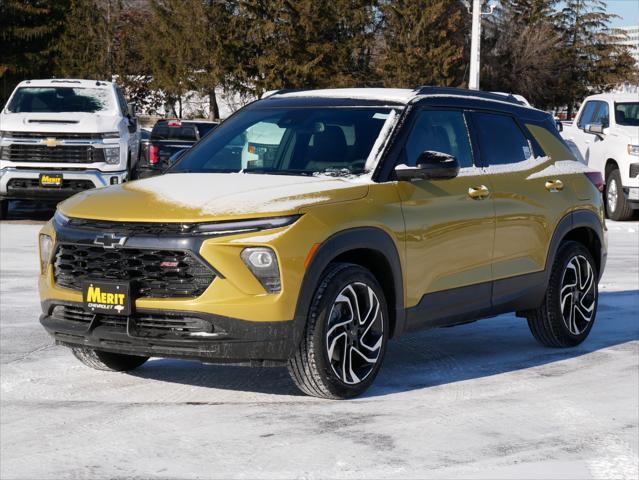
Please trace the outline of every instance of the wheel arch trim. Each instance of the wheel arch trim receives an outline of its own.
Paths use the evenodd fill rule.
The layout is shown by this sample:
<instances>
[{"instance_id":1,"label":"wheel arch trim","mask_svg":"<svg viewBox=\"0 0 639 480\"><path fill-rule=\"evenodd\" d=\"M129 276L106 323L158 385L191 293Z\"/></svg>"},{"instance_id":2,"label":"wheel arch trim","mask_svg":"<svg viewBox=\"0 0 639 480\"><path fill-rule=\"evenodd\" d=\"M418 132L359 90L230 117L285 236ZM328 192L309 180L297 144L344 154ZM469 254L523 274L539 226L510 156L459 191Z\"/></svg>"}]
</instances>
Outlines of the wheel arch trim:
<instances>
[{"instance_id":1,"label":"wheel arch trim","mask_svg":"<svg viewBox=\"0 0 639 480\"><path fill-rule=\"evenodd\" d=\"M385 258L392 273L392 284L394 292L394 304L389 304L389 309L393 309L394 319L394 327L390 332L390 336L398 335L403 330L405 322L404 294L402 268L399 254L396 246L389 234L380 228L372 227L356 227L335 233L326 239L317 250L304 274L297 301L295 316L295 343L299 342L303 334L312 300L320 278L327 266L338 257L350 251L363 250L372 250L377 252Z\"/></svg>"}]
</instances>

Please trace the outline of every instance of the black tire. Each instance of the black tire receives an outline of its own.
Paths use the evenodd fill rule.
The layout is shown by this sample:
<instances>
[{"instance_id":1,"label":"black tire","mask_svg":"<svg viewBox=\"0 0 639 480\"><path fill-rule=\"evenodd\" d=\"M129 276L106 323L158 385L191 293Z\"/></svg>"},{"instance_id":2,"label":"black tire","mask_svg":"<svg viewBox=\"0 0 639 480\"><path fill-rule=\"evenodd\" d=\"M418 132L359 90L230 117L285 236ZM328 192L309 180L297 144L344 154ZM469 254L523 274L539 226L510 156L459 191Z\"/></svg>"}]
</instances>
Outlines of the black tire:
<instances>
[{"instance_id":1,"label":"black tire","mask_svg":"<svg viewBox=\"0 0 639 480\"><path fill-rule=\"evenodd\" d=\"M542 344L549 347L572 347L578 345L586 339L595 321L598 301L598 273L594 259L588 249L579 242L569 241L561 245L553 264L548 286L543 303L538 309L527 312L528 325L534 337ZM570 286L574 276L575 286ZM586 318L590 311L590 318ZM582 280L588 277L591 280Z\"/></svg>"},{"instance_id":2,"label":"black tire","mask_svg":"<svg viewBox=\"0 0 639 480\"><path fill-rule=\"evenodd\" d=\"M611 170L606 179L605 194L604 198L606 207L607 217L613 220L620 221L629 220L633 214L633 209L626 196L622 184L620 173L618 169Z\"/></svg>"},{"instance_id":3,"label":"black tire","mask_svg":"<svg viewBox=\"0 0 639 480\"><path fill-rule=\"evenodd\" d=\"M5 199L1 199L3 200L0 200L0 220L5 220L8 216L8 205L9 201Z\"/></svg>"},{"instance_id":4,"label":"black tire","mask_svg":"<svg viewBox=\"0 0 639 480\"><path fill-rule=\"evenodd\" d=\"M71 347L71 351L75 357L87 366L97 370L106 371L126 372L136 369L145 363L149 357L123 354L107 352L84 347Z\"/></svg>"},{"instance_id":5,"label":"black tire","mask_svg":"<svg viewBox=\"0 0 639 480\"><path fill-rule=\"evenodd\" d=\"M345 263L330 264L322 276L312 301L306 326L300 344L293 357L289 359L288 370L293 380L300 390L309 395L329 399L342 399L354 397L364 392L374 381L383 360L389 333L388 310L382 288L372 274L361 266ZM361 313L350 316L361 320L349 322L347 311L353 312L352 304L358 305L358 312L365 312L363 322ZM362 352L370 356L367 361ZM332 343L328 335L334 336Z\"/></svg>"}]
</instances>

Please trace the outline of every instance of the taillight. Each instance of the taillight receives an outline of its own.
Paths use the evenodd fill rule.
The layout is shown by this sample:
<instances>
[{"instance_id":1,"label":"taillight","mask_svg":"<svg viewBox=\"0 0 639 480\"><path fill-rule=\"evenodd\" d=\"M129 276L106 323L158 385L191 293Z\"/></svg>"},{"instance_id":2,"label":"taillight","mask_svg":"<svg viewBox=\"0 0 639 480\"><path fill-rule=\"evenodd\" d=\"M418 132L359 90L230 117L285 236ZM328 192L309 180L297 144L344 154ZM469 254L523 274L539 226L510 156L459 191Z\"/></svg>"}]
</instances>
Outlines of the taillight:
<instances>
[{"instance_id":1,"label":"taillight","mask_svg":"<svg viewBox=\"0 0 639 480\"><path fill-rule=\"evenodd\" d=\"M592 171L590 172L584 172L585 174L588 178L596 187L600 192L603 192L604 188L604 181L600 171Z\"/></svg>"},{"instance_id":2,"label":"taillight","mask_svg":"<svg viewBox=\"0 0 639 480\"><path fill-rule=\"evenodd\" d=\"M159 160L159 147L155 145L151 144L149 147L149 163L153 165L157 164Z\"/></svg>"}]
</instances>

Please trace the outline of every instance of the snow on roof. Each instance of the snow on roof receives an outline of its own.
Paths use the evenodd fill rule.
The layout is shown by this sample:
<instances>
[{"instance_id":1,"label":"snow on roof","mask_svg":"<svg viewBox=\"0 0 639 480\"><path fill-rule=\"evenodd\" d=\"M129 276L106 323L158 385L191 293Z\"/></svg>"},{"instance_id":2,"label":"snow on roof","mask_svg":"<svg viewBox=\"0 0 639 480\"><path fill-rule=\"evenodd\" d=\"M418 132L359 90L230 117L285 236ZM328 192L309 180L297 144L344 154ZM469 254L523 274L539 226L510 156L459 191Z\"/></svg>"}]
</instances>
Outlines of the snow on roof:
<instances>
[{"instance_id":1,"label":"snow on roof","mask_svg":"<svg viewBox=\"0 0 639 480\"><path fill-rule=\"evenodd\" d=\"M59 79L53 78L51 79L36 79L23 81L17 86L24 87L28 86L37 87L43 87L60 86L73 87L71 86L84 87L111 86L112 82L101 80L77 79Z\"/></svg>"},{"instance_id":2,"label":"snow on roof","mask_svg":"<svg viewBox=\"0 0 639 480\"><path fill-rule=\"evenodd\" d=\"M313 90L295 91L280 93L276 93L272 96L287 98L307 97L320 98L339 98L352 99L375 100L388 101L402 103L406 104L416 96L417 92L411 89L387 88L339 88L335 89L325 89Z\"/></svg>"}]
</instances>

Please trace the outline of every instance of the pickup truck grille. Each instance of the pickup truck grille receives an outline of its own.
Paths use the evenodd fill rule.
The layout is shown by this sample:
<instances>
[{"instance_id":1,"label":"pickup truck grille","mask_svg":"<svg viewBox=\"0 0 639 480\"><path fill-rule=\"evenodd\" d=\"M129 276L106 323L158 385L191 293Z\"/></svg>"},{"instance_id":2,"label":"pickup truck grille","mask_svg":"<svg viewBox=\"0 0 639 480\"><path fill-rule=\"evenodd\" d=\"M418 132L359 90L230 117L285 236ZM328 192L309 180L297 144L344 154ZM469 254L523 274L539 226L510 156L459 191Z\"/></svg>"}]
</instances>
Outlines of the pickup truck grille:
<instances>
[{"instance_id":1,"label":"pickup truck grille","mask_svg":"<svg viewBox=\"0 0 639 480\"><path fill-rule=\"evenodd\" d=\"M92 133L58 132L10 132L5 133L8 137L15 138L41 139L46 138L66 139L83 140L98 140L103 138L103 134L99 133Z\"/></svg>"},{"instance_id":2,"label":"pickup truck grille","mask_svg":"<svg viewBox=\"0 0 639 480\"><path fill-rule=\"evenodd\" d=\"M10 161L17 162L82 163L104 162L104 156L101 149L96 149L90 146L83 145L75 146L69 146L65 145L53 147L49 147L45 145L21 144L14 144L0 148L0 159Z\"/></svg>"},{"instance_id":3,"label":"pickup truck grille","mask_svg":"<svg viewBox=\"0 0 639 480\"><path fill-rule=\"evenodd\" d=\"M188 251L139 249L126 248L106 249L102 246L61 243L57 248L54 260L54 278L58 285L80 291L84 280L114 280L131 281L135 292L141 297L163 298L180 297L196 297L202 294L215 278L213 271Z\"/></svg>"}]
</instances>

